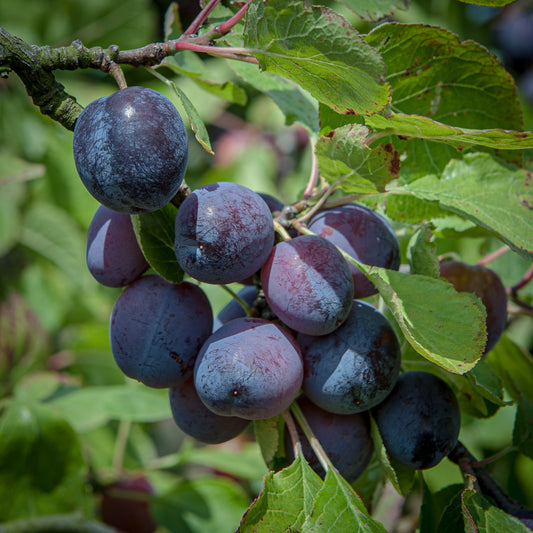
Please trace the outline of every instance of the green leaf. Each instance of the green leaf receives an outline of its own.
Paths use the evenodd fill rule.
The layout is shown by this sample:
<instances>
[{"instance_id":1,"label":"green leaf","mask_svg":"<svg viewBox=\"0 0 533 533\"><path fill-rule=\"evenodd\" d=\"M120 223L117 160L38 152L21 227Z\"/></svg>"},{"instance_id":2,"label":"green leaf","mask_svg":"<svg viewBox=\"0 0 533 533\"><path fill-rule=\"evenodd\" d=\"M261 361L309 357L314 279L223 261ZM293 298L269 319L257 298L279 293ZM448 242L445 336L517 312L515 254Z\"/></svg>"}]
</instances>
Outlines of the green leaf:
<instances>
[{"instance_id":1,"label":"green leaf","mask_svg":"<svg viewBox=\"0 0 533 533\"><path fill-rule=\"evenodd\" d=\"M375 115L367 119L366 123L377 130L385 130L378 135L395 135L405 137L411 137L447 143L453 146L460 152L470 146L484 146L490 148L504 150L521 150L533 147L533 132L525 132L513 130L493 129L472 129L450 126L424 116L416 115L407 115L399 113L394 113L387 116Z\"/></svg>"},{"instance_id":2,"label":"green leaf","mask_svg":"<svg viewBox=\"0 0 533 533\"><path fill-rule=\"evenodd\" d=\"M431 201L438 201L441 207L452 211L497 234L518 253L527 259L533 259L533 242L532 238L533 216L533 173L507 165L486 154L467 154L463 161L453 160L447 165L440 179L433 175L422 178L400 188L411 193L418 198Z\"/></svg>"},{"instance_id":3,"label":"green leaf","mask_svg":"<svg viewBox=\"0 0 533 533\"><path fill-rule=\"evenodd\" d=\"M439 262L436 253L436 244L432 233L427 225L423 225L414 232L409 242L407 250L407 258L410 265L411 273L416 274L425 275L434 278L439 278Z\"/></svg>"},{"instance_id":4,"label":"green leaf","mask_svg":"<svg viewBox=\"0 0 533 533\"><path fill-rule=\"evenodd\" d=\"M179 7L177 2L171 2L168 6L164 18L164 41L166 41L177 38L181 35L182 31L181 23L179 13Z\"/></svg>"},{"instance_id":5,"label":"green leaf","mask_svg":"<svg viewBox=\"0 0 533 533\"><path fill-rule=\"evenodd\" d=\"M520 400L517 411L513 431L513 445L523 454L533 459L533 406L524 395Z\"/></svg>"},{"instance_id":6,"label":"green leaf","mask_svg":"<svg viewBox=\"0 0 533 533\"><path fill-rule=\"evenodd\" d=\"M253 533L289 531L300 531L307 517L311 513L314 501L323 483L316 473L310 467L302 456L298 455L292 464L287 468L276 473L270 472L265 477L262 491L259 496L249 508L244 515L237 533Z\"/></svg>"},{"instance_id":7,"label":"green leaf","mask_svg":"<svg viewBox=\"0 0 533 533\"><path fill-rule=\"evenodd\" d=\"M254 421L254 432L256 440L259 445L264 462L271 470L277 470L280 463L286 457L284 447L284 420L282 415L268 419Z\"/></svg>"},{"instance_id":8,"label":"green leaf","mask_svg":"<svg viewBox=\"0 0 533 533\"><path fill-rule=\"evenodd\" d=\"M387 183L398 177L400 169L399 157L392 144L384 144L371 149L365 144L368 130L365 126L353 125L348 125L332 131L326 136L321 136L318 140L315 150L321 175L330 183L336 183L346 194L359 193L365 194L384 191Z\"/></svg>"},{"instance_id":9,"label":"green leaf","mask_svg":"<svg viewBox=\"0 0 533 533\"><path fill-rule=\"evenodd\" d=\"M506 389L515 401L519 402L522 394L526 397L529 403L533 405L533 356L515 343L506 335L504 334L498 343L486 356L487 360L502 380Z\"/></svg>"},{"instance_id":10,"label":"green leaf","mask_svg":"<svg viewBox=\"0 0 533 533\"><path fill-rule=\"evenodd\" d=\"M387 533L382 525L371 519L363 503L350 485L335 470L328 470L323 484L315 498L312 511L303 524L302 533L307 533L347 531L360 531L380 533Z\"/></svg>"},{"instance_id":11,"label":"green leaf","mask_svg":"<svg viewBox=\"0 0 533 533\"><path fill-rule=\"evenodd\" d=\"M366 267L367 276L376 287L398 323L405 337L416 351L434 363L453 373L464 374L474 367L481 356L486 341L485 312L480 300L473 294L456 292L450 284L442 280L414 274L407 274L376 267Z\"/></svg>"},{"instance_id":12,"label":"green leaf","mask_svg":"<svg viewBox=\"0 0 533 533\"><path fill-rule=\"evenodd\" d=\"M169 203L161 209L151 213L136 215L131 215L133 227L143 254L150 265L161 277L173 283L178 283L182 281L184 273L177 261L174 248L175 230L175 220L177 209L173 204Z\"/></svg>"},{"instance_id":13,"label":"green leaf","mask_svg":"<svg viewBox=\"0 0 533 533\"><path fill-rule=\"evenodd\" d=\"M49 403L55 407L72 425L78 431L85 431L99 426L110 420L130 420L134 422L154 422L172 418L168 398L168 392L164 390L154 389L139 385L130 385L85 387L52 399Z\"/></svg>"},{"instance_id":14,"label":"green leaf","mask_svg":"<svg viewBox=\"0 0 533 533\"><path fill-rule=\"evenodd\" d=\"M405 10L408 6L411 0L344 0L340 3L346 4L348 6L363 19L371 22L375 22L386 17L390 16L398 9Z\"/></svg>"},{"instance_id":15,"label":"green leaf","mask_svg":"<svg viewBox=\"0 0 533 533\"><path fill-rule=\"evenodd\" d=\"M50 407L31 403L24 403L18 400L10 400L0 421L0 496L2 503L0 507L0 521L44 514L73 511L83 504L85 488L83 462L77 435L67 422L56 414Z\"/></svg>"},{"instance_id":16,"label":"green leaf","mask_svg":"<svg viewBox=\"0 0 533 533\"><path fill-rule=\"evenodd\" d=\"M5 153L0 153L0 185L3 195L4 187L9 184L29 181L44 176L46 169L44 165L40 164L31 163L11 154Z\"/></svg>"},{"instance_id":17,"label":"green leaf","mask_svg":"<svg viewBox=\"0 0 533 533\"><path fill-rule=\"evenodd\" d=\"M197 110L184 92L172 81L162 75L154 69L150 71L159 79L171 87L177 96L186 114L193 132L197 140L200 144L208 153L212 154L214 153L212 149L208 133L205 124Z\"/></svg>"},{"instance_id":18,"label":"green leaf","mask_svg":"<svg viewBox=\"0 0 533 533\"><path fill-rule=\"evenodd\" d=\"M222 477L211 477L183 480L160 496L154 497L151 501L151 507L157 524L164 527L172 533L203 533L207 532L228 533L235 531L240 518L246 509L249 500L243 489L235 482Z\"/></svg>"},{"instance_id":19,"label":"green leaf","mask_svg":"<svg viewBox=\"0 0 533 533\"><path fill-rule=\"evenodd\" d=\"M351 24L340 15L324 7L319 6L306 9L302 0L271 0L266 2L254 2L249 7L246 20L244 44L248 51L258 59L262 70L289 78L311 93L317 100L344 114L370 115L381 111L389 102L389 86L383 81L384 69L380 56L373 48L368 46Z\"/></svg>"},{"instance_id":20,"label":"green leaf","mask_svg":"<svg viewBox=\"0 0 533 533\"><path fill-rule=\"evenodd\" d=\"M59 267L77 286L88 287L92 285L94 281L87 268L85 260L85 249L86 237L66 212L50 203L34 202L25 213L20 234L20 242L30 249L46 258Z\"/></svg>"},{"instance_id":21,"label":"green leaf","mask_svg":"<svg viewBox=\"0 0 533 533\"><path fill-rule=\"evenodd\" d=\"M368 124L380 130L379 135L402 131L407 135L428 135L445 139L463 132L461 140L463 148L467 149L466 141L476 133L468 130L523 130L523 123L520 102L514 80L494 55L481 45L471 40L461 42L458 36L442 28L420 24L381 24L366 37L367 41L380 52L387 66L387 80L392 88L391 116L373 116ZM458 156L457 147L423 138L404 140L396 138L393 142L402 156L402 174L414 178L442 171L450 159ZM497 145L505 139L507 134L499 132L487 133L496 137L491 142ZM511 152L506 155L509 159L521 161L521 152Z\"/></svg>"},{"instance_id":22,"label":"green leaf","mask_svg":"<svg viewBox=\"0 0 533 533\"><path fill-rule=\"evenodd\" d=\"M458 0L464 3L476 4L476 5L492 7L501 7L512 3L516 1L517 0Z\"/></svg>"},{"instance_id":23,"label":"green leaf","mask_svg":"<svg viewBox=\"0 0 533 533\"><path fill-rule=\"evenodd\" d=\"M307 91L294 82L278 75L267 72L262 72L254 65L244 62L234 61L230 66L235 73L243 80L259 91L269 96L278 106L285 116L285 120L287 125L299 122L303 125L310 131L314 133L318 132L319 128L318 113L318 103Z\"/></svg>"}]
</instances>

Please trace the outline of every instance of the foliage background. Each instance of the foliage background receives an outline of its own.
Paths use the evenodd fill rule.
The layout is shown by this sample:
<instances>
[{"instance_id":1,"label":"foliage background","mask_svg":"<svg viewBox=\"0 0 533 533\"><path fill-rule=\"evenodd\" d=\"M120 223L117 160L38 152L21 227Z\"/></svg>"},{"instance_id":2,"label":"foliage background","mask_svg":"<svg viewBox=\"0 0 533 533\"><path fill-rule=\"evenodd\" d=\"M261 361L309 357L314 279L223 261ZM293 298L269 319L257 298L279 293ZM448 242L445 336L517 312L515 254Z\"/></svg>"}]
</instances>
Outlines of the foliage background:
<instances>
[{"instance_id":1,"label":"foliage background","mask_svg":"<svg viewBox=\"0 0 533 533\"><path fill-rule=\"evenodd\" d=\"M39 513L95 512L99 486L120 476L122 471L144 472L156 487L155 508L159 522L173 531L233 531L251 499L258 494L266 468L250 434L227 445L202 447L184 437L171 420L165 391L149 391L126 381L113 362L108 343L108 317L119 291L102 287L88 273L85 263L85 234L97 205L78 179L72 156L72 134L37 112L16 76L0 80L0 399L15 398L3 413L0 424L0 502L10 502L9 509L0 503L0 522ZM248 101L229 103L196 86L189 78L180 77L177 82L196 107L208 127L216 155L208 155L192 137L186 181L193 187L219 180L237 181L257 191L270 193L289 203L298 198L306 183L310 166L305 130L296 125L288 126L274 102L248 85L241 84ZM6 1L0 2L0 23L7 31L37 45L64 45L79 37L87 46L117 44L124 50L162 39L163 16L168 2L141 0L48 0ZM408 10L396 12L396 21L434 23L457 33L463 39L474 38L499 56L519 82L526 130L533 130L533 98L526 82L533 66L512 63L499 47L498 26L506 11L471 6L454 0L414 1ZM466 420L460 437L475 455L486 458L510 445L517 408L509 405L490 418ZM513 497L533 508L533 460L512 450L488 469ZM58 78L82 105L117 90L114 80L97 71L58 72ZM438 254L455 253L472 264L501 245L498 240L474 235L439 240ZM416 494L405 502L393 493L379 502L376 518L386 520L400 509L403 516L389 531L412 530L421 500ZM433 491L463 480L457 467L447 461L423 475ZM508 287L519 280L528 263L503 257L491 263ZM168 88L143 69L124 68L128 84L152 86L178 104ZM533 349L533 333L527 320L514 320L508 335L527 350ZM205 62L210 79L236 78L225 62L209 58ZM205 286L216 313L228 299L220 288ZM193 17L196 3L179 1L184 25ZM373 27L345 9L344 14L363 34ZM83 392L75 400L61 401L73 389ZM359 483L363 497L372 472ZM533 296L532 287L523 290L527 297ZM520 1L505 9L516 9Z\"/></svg>"}]
</instances>

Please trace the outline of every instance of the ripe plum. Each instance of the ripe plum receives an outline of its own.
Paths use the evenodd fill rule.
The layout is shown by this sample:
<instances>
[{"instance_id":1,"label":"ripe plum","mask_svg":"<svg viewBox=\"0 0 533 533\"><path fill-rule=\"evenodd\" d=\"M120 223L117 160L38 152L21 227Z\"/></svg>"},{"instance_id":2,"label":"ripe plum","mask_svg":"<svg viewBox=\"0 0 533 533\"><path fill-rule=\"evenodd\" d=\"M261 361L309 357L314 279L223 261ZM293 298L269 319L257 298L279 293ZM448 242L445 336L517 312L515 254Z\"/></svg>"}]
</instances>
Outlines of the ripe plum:
<instances>
[{"instance_id":1,"label":"ripe plum","mask_svg":"<svg viewBox=\"0 0 533 533\"><path fill-rule=\"evenodd\" d=\"M188 435L202 442L209 444L217 444L225 442L236 437L244 431L250 422L242 418L217 415L207 408L198 396L194 385L194 381L192 377L186 381L175 386L169 388L169 398L171 410L174 420L181 430Z\"/></svg>"},{"instance_id":2,"label":"ripe plum","mask_svg":"<svg viewBox=\"0 0 533 533\"><path fill-rule=\"evenodd\" d=\"M86 259L89 271L98 282L108 287L123 287L131 283L150 267L149 266L138 244L133 228L130 215L114 211L104 206L100 206L96 211L88 230L86 253Z\"/></svg>"},{"instance_id":3,"label":"ripe plum","mask_svg":"<svg viewBox=\"0 0 533 533\"><path fill-rule=\"evenodd\" d=\"M186 273L196 279L207 283L222 284L242 281L251 276L261 268L273 247L275 237L272 216L267 204L258 194L243 186L229 182L219 182L200 187L192 192L185 200L178 210L175 226L175 251L178 262Z\"/></svg>"},{"instance_id":4,"label":"ripe plum","mask_svg":"<svg viewBox=\"0 0 533 533\"><path fill-rule=\"evenodd\" d=\"M177 192L184 178L188 156L188 144L187 133L180 115L171 102L157 91L144 87L129 87L92 102L83 110L76 122L73 138L73 151L76 167L82 181L88 190L99 202L116 211L133 214L156 211L161 208L171 200Z\"/></svg>"},{"instance_id":5,"label":"ripe plum","mask_svg":"<svg viewBox=\"0 0 533 533\"><path fill-rule=\"evenodd\" d=\"M400 249L398 240L390 224L376 212L364 206L353 204L346 204L341 206L320 211L309 220L308 226L311 231L333 243L352 257L365 264L398 270L400 263ZM354 298L363 298L377 293L377 289L355 266L349 265L354 280Z\"/></svg>"},{"instance_id":6,"label":"ripe plum","mask_svg":"<svg viewBox=\"0 0 533 533\"><path fill-rule=\"evenodd\" d=\"M261 271L261 280L266 299L272 310L285 324L296 331L312 335L324 335L330 333L340 326L349 314L353 300L353 283L348 264L334 245L319 236L307 235L278 243L272 251Z\"/></svg>"},{"instance_id":7,"label":"ripe plum","mask_svg":"<svg viewBox=\"0 0 533 533\"><path fill-rule=\"evenodd\" d=\"M353 483L362 473L368 465L372 456L374 448L370 432L370 420L367 412L348 415L333 414L321 409L304 396L300 396L297 402L308 424L329 458L338 471L349 483ZM297 426L298 435L301 443L304 456L309 464L321 478L325 476L324 470L317 458L302 430ZM290 462L295 458L289 432L285 430L285 446L287 457Z\"/></svg>"},{"instance_id":8,"label":"ripe plum","mask_svg":"<svg viewBox=\"0 0 533 533\"><path fill-rule=\"evenodd\" d=\"M392 458L402 464L414 469L427 469L435 466L455 447L460 429L460 412L458 402L452 390L447 383L435 375L428 372L412 371L401 374L394 388L388 397L371 411L376 422L385 447Z\"/></svg>"},{"instance_id":9,"label":"ripe plum","mask_svg":"<svg viewBox=\"0 0 533 533\"><path fill-rule=\"evenodd\" d=\"M117 364L126 376L155 388L166 388L181 382L192 376L195 359L203 343L211 333L213 320L210 304L204 292L197 286L187 282L172 284L155 275L146 275L137 280L123 291L114 304L110 321L110 338L112 352Z\"/></svg>"},{"instance_id":10,"label":"ripe plum","mask_svg":"<svg viewBox=\"0 0 533 533\"><path fill-rule=\"evenodd\" d=\"M330 334L319 337L299 334L297 339L301 349L304 362L304 376L303 389L309 399L326 411L339 414L352 414L367 410L384 400L393 388L399 375L401 360L401 353L399 343L392 327L384 315L371 305L362 301L355 300L347 319L340 327Z\"/></svg>"},{"instance_id":11,"label":"ripe plum","mask_svg":"<svg viewBox=\"0 0 533 533\"><path fill-rule=\"evenodd\" d=\"M248 420L265 419L278 415L290 405L300 391L303 377L303 364L298 346L293 338L282 327L263 319L246 317L232 320L213 333L203 346L197 358L194 371L195 387L200 398L209 409L220 416L237 416Z\"/></svg>"}]
</instances>

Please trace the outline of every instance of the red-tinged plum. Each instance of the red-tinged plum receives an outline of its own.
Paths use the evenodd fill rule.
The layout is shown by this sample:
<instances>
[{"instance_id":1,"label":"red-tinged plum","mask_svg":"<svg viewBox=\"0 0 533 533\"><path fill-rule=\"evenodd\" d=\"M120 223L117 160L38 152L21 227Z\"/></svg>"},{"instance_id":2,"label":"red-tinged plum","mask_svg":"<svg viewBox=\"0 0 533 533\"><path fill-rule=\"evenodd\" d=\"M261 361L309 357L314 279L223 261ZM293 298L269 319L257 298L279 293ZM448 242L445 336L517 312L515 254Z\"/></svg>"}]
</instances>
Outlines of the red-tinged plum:
<instances>
[{"instance_id":1,"label":"red-tinged plum","mask_svg":"<svg viewBox=\"0 0 533 533\"><path fill-rule=\"evenodd\" d=\"M390 224L379 214L364 206L353 204L346 204L341 206L320 211L309 220L308 226L311 231L331 242L355 259L365 264L394 270L398 270L400 263L400 249L398 240ZM363 298L377 293L378 291L362 272L353 265L349 265L354 281L354 298Z\"/></svg>"},{"instance_id":2,"label":"red-tinged plum","mask_svg":"<svg viewBox=\"0 0 533 533\"><path fill-rule=\"evenodd\" d=\"M360 476L368 465L374 451L374 447L370 432L370 420L367 412L348 415L333 414L321 409L304 396L300 396L297 402L303 414L313 433L320 443L327 455L344 479L352 483ZM299 426L297 426L298 435L301 443L304 456L315 472L323 478L325 473L308 440ZM289 432L285 429L285 446L287 457L290 462L295 458Z\"/></svg>"},{"instance_id":3,"label":"red-tinged plum","mask_svg":"<svg viewBox=\"0 0 533 533\"><path fill-rule=\"evenodd\" d=\"M150 504L150 498L154 492L150 483L143 475L120 480L104 488L100 504L100 515L102 522L124 533L152 533L156 531L157 526L151 513Z\"/></svg>"},{"instance_id":4,"label":"red-tinged plum","mask_svg":"<svg viewBox=\"0 0 533 533\"><path fill-rule=\"evenodd\" d=\"M169 388L169 398L172 415L177 426L186 434L206 444L219 444L230 440L238 436L246 429L250 422L242 418L217 415L207 408L198 396L194 385L194 381L192 377L186 381L175 386Z\"/></svg>"},{"instance_id":5,"label":"red-tinged plum","mask_svg":"<svg viewBox=\"0 0 533 533\"><path fill-rule=\"evenodd\" d=\"M275 237L272 216L267 204L258 194L243 186L229 182L219 182L200 187L192 192L185 200L178 210L175 225L175 251L178 262L186 273L197 280L214 284L225 284L245 280L259 270L272 250Z\"/></svg>"},{"instance_id":6,"label":"red-tinged plum","mask_svg":"<svg viewBox=\"0 0 533 533\"><path fill-rule=\"evenodd\" d=\"M460 428L460 412L458 402L452 390L447 383L435 375L427 372L412 371L401 374L394 388L388 397L371 411L377 425L384 445L390 456L398 462L413 469L427 469L436 466L456 445Z\"/></svg>"},{"instance_id":7,"label":"red-tinged plum","mask_svg":"<svg viewBox=\"0 0 533 533\"><path fill-rule=\"evenodd\" d=\"M246 311L238 302L238 301L232 298L230 302L224 306L214 319L213 331L219 329L224 324L236 318L246 317ZM254 304L258 294L257 288L254 286L245 286L239 290L237 294L244 302L250 306Z\"/></svg>"},{"instance_id":8,"label":"red-tinged plum","mask_svg":"<svg viewBox=\"0 0 533 533\"><path fill-rule=\"evenodd\" d=\"M196 357L202 345L212 332L213 318L210 304L204 292L197 286L188 282L172 284L155 275L146 275L137 280L123 291L114 304L110 321L110 339L112 352L117 364L125 375L153 388L166 388L182 382L192 375Z\"/></svg>"},{"instance_id":9,"label":"red-tinged plum","mask_svg":"<svg viewBox=\"0 0 533 533\"><path fill-rule=\"evenodd\" d=\"M248 420L265 419L278 415L290 405L300 391L303 377L303 364L298 346L290 334L278 325L263 319L246 317L232 320L216 331L204 344L197 358L194 371L194 382L199 397L210 410L221 416L237 416Z\"/></svg>"},{"instance_id":10,"label":"red-tinged plum","mask_svg":"<svg viewBox=\"0 0 533 533\"><path fill-rule=\"evenodd\" d=\"M175 196L184 178L188 155L188 142L186 129L179 113L170 101L157 91L144 87L129 87L92 102L83 110L76 122L73 138L73 151L76 167L82 181L89 192L102 204L116 211L133 214L152 212L161 208Z\"/></svg>"},{"instance_id":11,"label":"red-tinged plum","mask_svg":"<svg viewBox=\"0 0 533 533\"><path fill-rule=\"evenodd\" d=\"M347 318L353 303L353 283L348 264L334 245L320 236L306 235L276 244L261 271L261 280L266 299L273 312L289 327L296 331L310 335L325 335L335 330Z\"/></svg>"},{"instance_id":12,"label":"red-tinged plum","mask_svg":"<svg viewBox=\"0 0 533 533\"><path fill-rule=\"evenodd\" d=\"M304 376L303 389L309 399L324 410L339 414L352 414L368 410L385 399L394 386L399 375L401 360L401 351L395 332L385 316L374 307L366 302L355 300L347 319L340 327L330 334L319 337L299 334L297 339L304 361Z\"/></svg>"},{"instance_id":13,"label":"red-tinged plum","mask_svg":"<svg viewBox=\"0 0 533 533\"><path fill-rule=\"evenodd\" d=\"M507 322L507 294L499 276L492 270L484 266L472 265L457 261L445 261L440 264L440 275L450 283L459 292L467 292L475 294L482 302L486 311L486 318L487 340L483 354L488 353L496 344L505 330Z\"/></svg>"},{"instance_id":14,"label":"red-tinged plum","mask_svg":"<svg viewBox=\"0 0 533 533\"><path fill-rule=\"evenodd\" d=\"M111 287L123 287L133 282L150 267L139 246L134 232L130 215L112 210L104 206L100 206L96 211L90 224L88 232L86 251L86 260L89 271L96 280L103 285Z\"/></svg>"}]
</instances>

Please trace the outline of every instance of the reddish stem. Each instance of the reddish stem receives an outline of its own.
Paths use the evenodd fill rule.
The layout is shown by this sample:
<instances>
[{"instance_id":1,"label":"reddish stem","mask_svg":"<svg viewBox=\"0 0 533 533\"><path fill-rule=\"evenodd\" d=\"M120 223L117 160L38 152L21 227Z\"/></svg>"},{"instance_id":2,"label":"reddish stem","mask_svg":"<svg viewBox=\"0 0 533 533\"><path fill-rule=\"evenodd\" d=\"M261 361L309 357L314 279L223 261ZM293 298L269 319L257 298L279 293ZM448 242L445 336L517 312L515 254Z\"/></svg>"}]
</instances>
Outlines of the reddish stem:
<instances>
[{"instance_id":1,"label":"reddish stem","mask_svg":"<svg viewBox=\"0 0 533 533\"><path fill-rule=\"evenodd\" d=\"M206 5L189 26L184 32L183 35L192 35L197 33L199 29L205 21L210 13L220 2L220 0L210 0L210 2Z\"/></svg>"},{"instance_id":2,"label":"reddish stem","mask_svg":"<svg viewBox=\"0 0 533 533\"><path fill-rule=\"evenodd\" d=\"M501 256L510 250L509 246L505 245L478 261L477 265L479 266L483 266L490 263L491 262L497 258Z\"/></svg>"}]
</instances>

